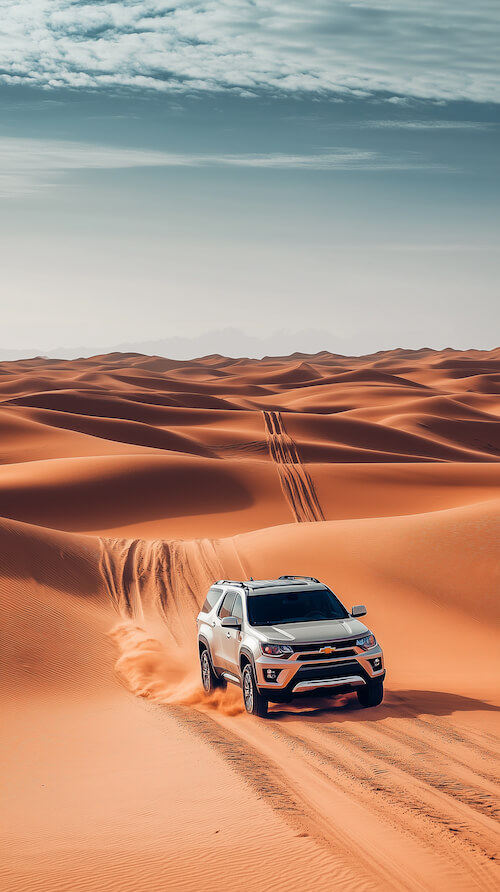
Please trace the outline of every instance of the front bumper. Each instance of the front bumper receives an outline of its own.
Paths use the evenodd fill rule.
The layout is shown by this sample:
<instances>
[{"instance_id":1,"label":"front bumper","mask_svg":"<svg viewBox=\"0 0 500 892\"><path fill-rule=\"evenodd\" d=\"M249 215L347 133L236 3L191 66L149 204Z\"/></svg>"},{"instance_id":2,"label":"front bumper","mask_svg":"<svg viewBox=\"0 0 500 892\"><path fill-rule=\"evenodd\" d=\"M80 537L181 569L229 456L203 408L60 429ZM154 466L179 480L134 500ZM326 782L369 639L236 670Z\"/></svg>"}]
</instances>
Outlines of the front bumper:
<instances>
[{"instance_id":1,"label":"front bumper","mask_svg":"<svg viewBox=\"0 0 500 892\"><path fill-rule=\"evenodd\" d=\"M297 652L287 659L274 658L263 655L255 661L258 688L271 700L279 701L311 692L329 691L333 693L341 693L361 687L373 680L385 680L385 669L382 649L376 645L368 650L352 648L348 657L329 656L323 657L319 654ZM269 680L269 673L276 675L276 680Z\"/></svg>"},{"instance_id":2,"label":"front bumper","mask_svg":"<svg viewBox=\"0 0 500 892\"><path fill-rule=\"evenodd\" d=\"M341 676L337 678L314 679L298 682L293 688L293 692L296 694L306 693L320 689L331 688L358 687L367 684L361 675L351 675L349 676Z\"/></svg>"}]
</instances>

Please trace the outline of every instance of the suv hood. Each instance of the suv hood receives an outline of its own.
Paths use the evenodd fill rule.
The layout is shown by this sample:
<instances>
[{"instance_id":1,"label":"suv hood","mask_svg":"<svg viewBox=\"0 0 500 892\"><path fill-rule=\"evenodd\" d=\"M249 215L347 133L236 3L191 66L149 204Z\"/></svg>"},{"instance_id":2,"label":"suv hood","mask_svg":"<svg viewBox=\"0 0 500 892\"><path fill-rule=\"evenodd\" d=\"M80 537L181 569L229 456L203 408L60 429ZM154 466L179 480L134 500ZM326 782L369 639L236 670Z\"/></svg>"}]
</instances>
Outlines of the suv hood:
<instances>
[{"instance_id":1,"label":"suv hood","mask_svg":"<svg viewBox=\"0 0 500 892\"><path fill-rule=\"evenodd\" d=\"M349 617L344 620L321 621L300 623L290 623L272 626L256 626L252 628L261 637L270 643L301 643L328 642L353 636L360 637L369 631L365 625L358 620Z\"/></svg>"}]
</instances>

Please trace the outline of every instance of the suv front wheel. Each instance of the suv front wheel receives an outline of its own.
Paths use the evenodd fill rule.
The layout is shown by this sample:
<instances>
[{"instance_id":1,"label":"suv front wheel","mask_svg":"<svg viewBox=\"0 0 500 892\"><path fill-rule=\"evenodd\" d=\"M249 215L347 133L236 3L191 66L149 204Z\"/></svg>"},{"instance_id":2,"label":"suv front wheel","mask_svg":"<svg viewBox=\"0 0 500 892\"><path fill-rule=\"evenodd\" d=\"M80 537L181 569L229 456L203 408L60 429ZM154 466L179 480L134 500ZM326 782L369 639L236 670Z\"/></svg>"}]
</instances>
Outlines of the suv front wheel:
<instances>
[{"instance_id":1,"label":"suv front wheel","mask_svg":"<svg viewBox=\"0 0 500 892\"><path fill-rule=\"evenodd\" d=\"M357 690L357 694L358 700L361 706L365 708L377 706L383 701L383 681L372 681Z\"/></svg>"},{"instance_id":2,"label":"suv front wheel","mask_svg":"<svg viewBox=\"0 0 500 892\"><path fill-rule=\"evenodd\" d=\"M265 717L268 711L268 699L260 693L255 683L254 674L250 664L246 664L243 670L242 680L243 696L245 708L249 714Z\"/></svg>"},{"instance_id":3,"label":"suv front wheel","mask_svg":"<svg viewBox=\"0 0 500 892\"><path fill-rule=\"evenodd\" d=\"M207 649L203 649L200 654L200 662L201 676L203 688L206 694L211 694L218 688L222 686L221 682L214 672L209 654Z\"/></svg>"}]
</instances>

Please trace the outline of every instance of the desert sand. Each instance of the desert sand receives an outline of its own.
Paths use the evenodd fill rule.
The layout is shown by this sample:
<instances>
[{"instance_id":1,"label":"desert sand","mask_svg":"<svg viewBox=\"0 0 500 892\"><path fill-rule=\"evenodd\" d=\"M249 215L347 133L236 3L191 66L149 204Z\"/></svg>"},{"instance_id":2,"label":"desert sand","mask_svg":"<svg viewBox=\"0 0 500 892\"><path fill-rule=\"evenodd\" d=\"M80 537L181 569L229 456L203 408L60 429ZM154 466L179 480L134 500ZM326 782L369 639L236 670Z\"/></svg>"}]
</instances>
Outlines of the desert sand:
<instances>
[{"instance_id":1,"label":"desert sand","mask_svg":"<svg viewBox=\"0 0 500 892\"><path fill-rule=\"evenodd\" d=\"M0 883L5 892L87 892L283 890L497 890L500 886L498 757L500 744L500 352L456 351L391 351L355 359L327 354L253 360L211 356L188 362L131 354L113 354L72 361L37 359L0 364L0 512L2 845ZM195 617L209 585L217 578L273 577L282 573L313 574L329 584L346 605L366 603L368 623L384 647L388 672L384 704L362 711L353 696L272 707L267 721L246 716L236 687L206 699L198 678Z\"/></svg>"}]
</instances>

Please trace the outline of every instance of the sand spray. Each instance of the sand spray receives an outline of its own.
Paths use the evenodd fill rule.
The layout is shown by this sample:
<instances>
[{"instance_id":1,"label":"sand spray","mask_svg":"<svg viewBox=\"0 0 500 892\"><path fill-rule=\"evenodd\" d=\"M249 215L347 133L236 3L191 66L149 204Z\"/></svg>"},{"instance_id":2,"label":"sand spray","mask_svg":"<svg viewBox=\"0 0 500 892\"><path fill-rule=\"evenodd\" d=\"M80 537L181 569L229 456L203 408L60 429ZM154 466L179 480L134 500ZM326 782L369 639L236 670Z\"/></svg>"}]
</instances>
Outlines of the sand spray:
<instances>
[{"instance_id":1,"label":"sand spray","mask_svg":"<svg viewBox=\"0 0 500 892\"><path fill-rule=\"evenodd\" d=\"M184 541L101 539L101 571L110 597L121 619L108 633L118 650L115 672L124 686L137 696L160 704L192 706L199 708L215 709L228 715L235 715L243 711L241 692L230 685L207 696L202 687L197 649L195 620L201 598L214 580L224 575L210 540Z\"/></svg>"},{"instance_id":2,"label":"sand spray","mask_svg":"<svg viewBox=\"0 0 500 892\"><path fill-rule=\"evenodd\" d=\"M118 623L109 633L119 651L119 655L115 665L115 672L123 684L135 695L160 704L205 707L218 710L228 715L235 715L243 711L241 693L234 688L220 689L208 696L202 689L196 651L190 655L185 648L171 649L130 620Z\"/></svg>"}]
</instances>

